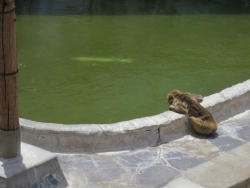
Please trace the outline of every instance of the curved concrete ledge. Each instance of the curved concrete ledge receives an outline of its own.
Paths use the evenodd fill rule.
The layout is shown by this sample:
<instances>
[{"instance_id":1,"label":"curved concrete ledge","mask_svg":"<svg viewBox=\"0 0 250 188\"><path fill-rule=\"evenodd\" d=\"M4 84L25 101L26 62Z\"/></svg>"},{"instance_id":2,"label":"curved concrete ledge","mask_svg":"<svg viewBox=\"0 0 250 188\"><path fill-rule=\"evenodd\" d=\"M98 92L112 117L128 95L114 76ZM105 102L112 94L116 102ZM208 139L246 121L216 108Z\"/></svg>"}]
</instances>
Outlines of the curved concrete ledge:
<instances>
[{"instance_id":1,"label":"curved concrete ledge","mask_svg":"<svg viewBox=\"0 0 250 188\"><path fill-rule=\"evenodd\" d=\"M141 118L112 124L88 124L70 125L47 123L37 122L20 118L21 132L22 141L45 149L54 152L87 152L100 151L123 150L133 149L142 147L155 146L181 137L189 133L189 129L187 125L187 116L178 114L170 111L165 112L154 116ZM218 122L226 119L231 116L241 112L246 109L250 108L250 79L244 82L225 89L220 92L204 98L202 105L208 109L214 115Z\"/></svg>"}]
</instances>

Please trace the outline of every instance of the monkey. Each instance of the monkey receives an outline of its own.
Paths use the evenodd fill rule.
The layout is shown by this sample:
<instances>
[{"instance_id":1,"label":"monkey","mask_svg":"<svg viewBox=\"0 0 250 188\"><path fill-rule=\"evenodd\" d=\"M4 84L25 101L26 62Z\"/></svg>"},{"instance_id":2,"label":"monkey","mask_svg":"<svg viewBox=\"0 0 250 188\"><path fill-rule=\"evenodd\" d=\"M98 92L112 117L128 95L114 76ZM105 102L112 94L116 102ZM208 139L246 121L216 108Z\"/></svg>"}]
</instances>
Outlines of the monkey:
<instances>
[{"instance_id":1,"label":"monkey","mask_svg":"<svg viewBox=\"0 0 250 188\"><path fill-rule=\"evenodd\" d=\"M169 110L172 111L182 114L188 114L189 116L189 121L197 133L204 135L210 135L216 131L218 127L218 124L216 120L211 113L200 104L203 100L202 96L194 94L181 92L177 90L173 90L168 94L167 98L169 105L170 103Z\"/></svg>"}]
</instances>

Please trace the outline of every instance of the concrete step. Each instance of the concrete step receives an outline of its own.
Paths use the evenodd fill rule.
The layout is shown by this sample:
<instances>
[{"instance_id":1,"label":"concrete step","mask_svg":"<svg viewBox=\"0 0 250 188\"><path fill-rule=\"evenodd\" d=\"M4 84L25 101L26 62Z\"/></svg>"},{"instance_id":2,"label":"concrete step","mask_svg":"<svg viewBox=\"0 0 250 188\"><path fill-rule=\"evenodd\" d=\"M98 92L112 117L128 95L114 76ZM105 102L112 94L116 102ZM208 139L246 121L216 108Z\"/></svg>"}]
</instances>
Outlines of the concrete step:
<instances>
[{"instance_id":1,"label":"concrete step","mask_svg":"<svg viewBox=\"0 0 250 188\"><path fill-rule=\"evenodd\" d=\"M250 143L247 143L227 153L225 152L216 157L210 161L202 164L189 170L184 173L179 177L173 180L164 187L165 188L225 188L241 188L246 187L250 185Z\"/></svg>"},{"instance_id":2,"label":"concrete step","mask_svg":"<svg viewBox=\"0 0 250 188\"><path fill-rule=\"evenodd\" d=\"M67 182L60 168L56 154L49 152L31 145L23 143L21 143L21 155L17 156L18 157L8 159L4 158L0 158L0 188L27 188L32 186L32 188L40 187L40 185L44 185L42 179L46 176L50 175L55 180L52 182L58 182L53 185L57 186L65 187L67 186ZM56 176L53 175L56 171Z\"/></svg>"}]
</instances>

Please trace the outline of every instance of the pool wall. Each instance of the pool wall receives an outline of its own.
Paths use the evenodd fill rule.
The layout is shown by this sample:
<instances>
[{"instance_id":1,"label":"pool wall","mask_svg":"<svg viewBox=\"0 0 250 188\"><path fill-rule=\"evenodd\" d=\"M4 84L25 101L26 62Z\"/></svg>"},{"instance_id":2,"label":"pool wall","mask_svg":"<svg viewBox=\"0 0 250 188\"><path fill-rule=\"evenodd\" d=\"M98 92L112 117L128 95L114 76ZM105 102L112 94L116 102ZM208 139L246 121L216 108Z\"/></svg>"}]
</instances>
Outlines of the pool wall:
<instances>
[{"instance_id":1,"label":"pool wall","mask_svg":"<svg viewBox=\"0 0 250 188\"><path fill-rule=\"evenodd\" d=\"M154 146L179 138L192 132L188 123L188 117L184 115L178 114L170 111L166 111L158 115L146 117L110 124L80 124L72 125L48 123L38 122L20 118L21 134L21 138L22 142L28 143L53 152L72 152L96 152L122 150L129 150L143 147ZM244 82L225 89L218 93L205 97L201 104L211 112L218 122L226 119L245 110L250 108L250 79Z\"/></svg>"}]
</instances>

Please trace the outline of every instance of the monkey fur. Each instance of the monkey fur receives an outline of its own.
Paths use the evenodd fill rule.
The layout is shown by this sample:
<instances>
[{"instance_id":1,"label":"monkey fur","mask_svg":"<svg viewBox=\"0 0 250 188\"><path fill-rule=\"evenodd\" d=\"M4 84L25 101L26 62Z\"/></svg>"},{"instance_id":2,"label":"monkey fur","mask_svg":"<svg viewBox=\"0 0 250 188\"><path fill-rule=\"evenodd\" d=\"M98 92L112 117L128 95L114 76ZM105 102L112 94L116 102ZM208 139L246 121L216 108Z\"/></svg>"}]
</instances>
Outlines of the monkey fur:
<instances>
[{"instance_id":1,"label":"monkey fur","mask_svg":"<svg viewBox=\"0 0 250 188\"><path fill-rule=\"evenodd\" d=\"M173 90L168 94L167 98L170 105L169 110L182 114L188 114L190 123L194 128L197 133L204 135L209 135L213 133L217 130L218 126L218 125L215 119L211 113L200 104L203 100L202 96L200 95L193 94L181 92L177 90Z\"/></svg>"}]
</instances>

